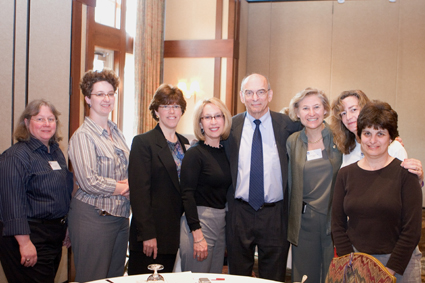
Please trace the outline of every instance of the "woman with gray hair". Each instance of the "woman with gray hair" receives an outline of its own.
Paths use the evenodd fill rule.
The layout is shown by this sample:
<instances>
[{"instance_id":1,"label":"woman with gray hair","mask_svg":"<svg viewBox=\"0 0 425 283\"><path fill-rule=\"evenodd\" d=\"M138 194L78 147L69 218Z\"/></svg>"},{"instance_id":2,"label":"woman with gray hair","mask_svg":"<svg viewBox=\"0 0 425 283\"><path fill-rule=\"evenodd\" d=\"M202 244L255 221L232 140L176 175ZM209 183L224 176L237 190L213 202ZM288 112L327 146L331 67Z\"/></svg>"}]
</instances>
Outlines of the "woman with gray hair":
<instances>
[{"instance_id":1,"label":"woman with gray hair","mask_svg":"<svg viewBox=\"0 0 425 283\"><path fill-rule=\"evenodd\" d=\"M66 218L69 208L73 186L73 180L72 173L68 170L66 160L59 146L58 142L62 139L58 133L59 122L58 118L60 114L51 103L43 99L38 99L28 104L21 116L14 134L18 142L3 153L0 158L0 222L2 232L0 236L0 259L8 282L49 282L53 283L59 265L67 227Z\"/></svg>"},{"instance_id":2,"label":"woman with gray hair","mask_svg":"<svg viewBox=\"0 0 425 283\"><path fill-rule=\"evenodd\" d=\"M332 132L324 119L330 115L330 104L324 92L318 89L306 88L292 98L289 108L289 115L293 121L298 120L304 125L304 129L291 135L287 141L287 150L289 157L289 174L288 179L290 198L288 232L288 241L292 243L292 281L301 281L302 275L308 275L308 282L324 282L333 256L333 245L330 230L330 211L335 180L342 161L341 154L334 144Z\"/></svg>"}]
</instances>

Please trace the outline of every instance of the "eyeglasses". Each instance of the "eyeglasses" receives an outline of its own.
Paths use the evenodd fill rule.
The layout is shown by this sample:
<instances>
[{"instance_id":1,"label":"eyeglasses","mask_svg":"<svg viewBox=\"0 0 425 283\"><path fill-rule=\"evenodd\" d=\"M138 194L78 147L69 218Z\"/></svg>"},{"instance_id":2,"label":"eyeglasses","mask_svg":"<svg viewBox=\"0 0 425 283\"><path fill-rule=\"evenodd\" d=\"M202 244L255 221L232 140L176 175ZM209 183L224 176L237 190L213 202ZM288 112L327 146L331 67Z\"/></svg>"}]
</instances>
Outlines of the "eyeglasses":
<instances>
[{"instance_id":1,"label":"eyeglasses","mask_svg":"<svg viewBox=\"0 0 425 283\"><path fill-rule=\"evenodd\" d=\"M101 98L99 97L105 98L107 95L109 98L113 98L114 97L116 93L115 92L111 92L107 93L100 92L98 93L93 93L90 95L96 95L94 96Z\"/></svg>"},{"instance_id":2,"label":"eyeglasses","mask_svg":"<svg viewBox=\"0 0 425 283\"><path fill-rule=\"evenodd\" d=\"M171 109L176 110L182 109L181 108L181 106L179 105L159 105L159 108L164 108L162 109L170 111Z\"/></svg>"},{"instance_id":3,"label":"eyeglasses","mask_svg":"<svg viewBox=\"0 0 425 283\"><path fill-rule=\"evenodd\" d=\"M48 124L52 124L57 122L57 120L56 119L51 117L47 118L37 117L39 118L32 118L30 119L39 124L44 124L46 121Z\"/></svg>"},{"instance_id":4,"label":"eyeglasses","mask_svg":"<svg viewBox=\"0 0 425 283\"><path fill-rule=\"evenodd\" d=\"M255 92L256 93L258 97L262 98L263 97L267 94L269 90L264 89L260 89ZM245 90L244 93L245 96L248 97L253 97L254 93L254 91L250 90Z\"/></svg>"},{"instance_id":5,"label":"eyeglasses","mask_svg":"<svg viewBox=\"0 0 425 283\"><path fill-rule=\"evenodd\" d=\"M202 119L209 122L213 120L211 119L213 119L217 120L215 121L220 120L224 118L224 115L222 114L216 114L218 115L210 116L208 115L200 118Z\"/></svg>"}]
</instances>

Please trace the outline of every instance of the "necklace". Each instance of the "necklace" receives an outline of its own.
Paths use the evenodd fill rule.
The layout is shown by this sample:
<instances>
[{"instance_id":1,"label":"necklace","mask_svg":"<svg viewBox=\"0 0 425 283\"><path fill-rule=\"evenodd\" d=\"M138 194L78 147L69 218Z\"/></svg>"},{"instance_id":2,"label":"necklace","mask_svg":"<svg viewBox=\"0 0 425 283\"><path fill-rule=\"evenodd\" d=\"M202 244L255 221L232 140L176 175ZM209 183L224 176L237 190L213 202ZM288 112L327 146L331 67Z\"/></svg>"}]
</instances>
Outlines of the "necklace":
<instances>
[{"instance_id":1,"label":"necklace","mask_svg":"<svg viewBox=\"0 0 425 283\"><path fill-rule=\"evenodd\" d=\"M317 143L323 139L323 137L321 137L321 138L317 140L312 142L308 141L308 143L313 144Z\"/></svg>"}]
</instances>

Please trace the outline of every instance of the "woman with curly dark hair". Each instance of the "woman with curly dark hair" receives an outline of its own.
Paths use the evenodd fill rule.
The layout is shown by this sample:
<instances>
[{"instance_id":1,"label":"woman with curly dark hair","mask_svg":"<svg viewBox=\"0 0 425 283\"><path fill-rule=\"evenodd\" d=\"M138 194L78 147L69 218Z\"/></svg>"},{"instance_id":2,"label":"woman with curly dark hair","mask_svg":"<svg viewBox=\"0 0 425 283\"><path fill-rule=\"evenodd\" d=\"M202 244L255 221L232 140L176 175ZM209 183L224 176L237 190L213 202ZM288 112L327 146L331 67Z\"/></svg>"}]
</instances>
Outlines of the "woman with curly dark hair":
<instances>
[{"instance_id":1,"label":"woman with curly dark hair","mask_svg":"<svg viewBox=\"0 0 425 283\"><path fill-rule=\"evenodd\" d=\"M129 227L130 204L129 200L128 173L129 151L122 133L114 123L108 119L109 115L114 108L119 79L112 70L105 70L99 71L88 71L81 80L80 86L86 102L90 108L90 113L78 130L74 134L70 140L68 152L77 181L78 189L72 200L69 215L69 230L73 248L76 271L76 281L83 282L109 277L123 276L126 256Z\"/></svg>"},{"instance_id":2,"label":"woman with curly dark hair","mask_svg":"<svg viewBox=\"0 0 425 283\"><path fill-rule=\"evenodd\" d=\"M152 272L147 269L148 264L157 263L164 265L164 272L172 272L174 265L177 251L179 247L180 225L180 219L183 209L180 191L180 171L183 157L189 144L188 140L176 132L177 125L186 108L186 104L182 91L176 87L163 83L156 91L149 107L153 118L158 122L157 126L152 130L134 137L131 149L129 169L129 181L131 198L132 216L129 245L130 253L128 271L129 275L147 273Z\"/></svg>"}]
</instances>

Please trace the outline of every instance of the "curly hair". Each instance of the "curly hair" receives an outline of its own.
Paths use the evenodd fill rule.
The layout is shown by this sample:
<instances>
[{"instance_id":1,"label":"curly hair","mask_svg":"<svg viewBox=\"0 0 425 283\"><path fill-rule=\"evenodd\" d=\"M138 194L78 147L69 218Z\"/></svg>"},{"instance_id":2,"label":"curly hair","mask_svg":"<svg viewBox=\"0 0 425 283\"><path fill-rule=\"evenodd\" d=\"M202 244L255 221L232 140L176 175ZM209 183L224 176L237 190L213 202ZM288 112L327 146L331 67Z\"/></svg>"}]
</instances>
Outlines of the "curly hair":
<instances>
[{"instance_id":1,"label":"curly hair","mask_svg":"<svg viewBox=\"0 0 425 283\"><path fill-rule=\"evenodd\" d=\"M344 91L333 101L332 106L332 111L331 124L330 126L334 136L334 142L339 150L344 154L348 154L353 151L356 145L356 135L347 129L342 121L341 114L344 110L343 100L348 97L352 96L358 98L358 105L360 109L364 107L370 100L363 91L359 90L350 90L348 91Z\"/></svg>"},{"instance_id":2,"label":"curly hair","mask_svg":"<svg viewBox=\"0 0 425 283\"><path fill-rule=\"evenodd\" d=\"M230 133L232 122L232 117L229 111L225 105L220 99L213 97L214 98L209 98L199 101L195 107L194 112L193 124L195 137L199 140L205 141L205 137L202 132L200 124L203 111L204 107L208 104L212 104L218 107L224 116L224 129L221 135L221 140L226 140Z\"/></svg>"},{"instance_id":3,"label":"curly hair","mask_svg":"<svg viewBox=\"0 0 425 283\"><path fill-rule=\"evenodd\" d=\"M319 97L322 102L324 109L326 112L324 116L324 118L328 118L330 111L330 104L328 99L325 93L321 90L308 87L295 95L291 100L289 106L289 111L287 110L285 111L289 112L289 117L294 121L300 120L297 116L296 110L298 109L299 105L300 102L307 96L311 95L315 95Z\"/></svg>"},{"instance_id":4,"label":"curly hair","mask_svg":"<svg viewBox=\"0 0 425 283\"><path fill-rule=\"evenodd\" d=\"M40 111L41 106L47 106L51 111L55 117L56 121L56 130L53 136L50 138L49 143L50 144L54 142L58 142L62 140L62 138L59 133L60 122L58 116L59 118L60 113L55 107L55 106L48 101L44 99L38 99L34 100L27 105L20 117L17 124L16 128L14 132L14 138L19 141L30 141L31 134L25 121L25 120L29 121L32 117L38 115Z\"/></svg>"},{"instance_id":5,"label":"curly hair","mask_svg":"<svg viewBox=\"0 0 425 283\"><path fill-rule=\"evenodd\" d=\"M366 128L372 127L375 129L384 129L388 130L391 140L393 140L399 135L398 130L398 115L396 111L392 109L388 103L376 100L371 101L373 102L369 102L364 106L359 115L357 123L357 134L360 138L362 131Z\"/></svg>"},{"instance_id":6,"label":"curly hair","mask_svg":"<svg viewBox=\"0 0 425 283\"><path fill-rule=\"evenodd\" d=\"M178 104L181 107L182 115L184 114L186 107L186 102L184 98L183 92L178 88L169 84L161 84L156 91L149 106L149 109L154 120L159 121L159 119L154 111L158 111L159 106L162 105Z\"/></svg>"},{"instance_id":7,"label":"curly hair","mask_svg":"<svg viewBox=\"0 0 425 283\"><path fill-rule=\"evenodd\" d=\"M84 96L90 98L93 89L93 85L98 82L105 81L111 84L115 92L119 86L120 80L113 70L109 69L104 69L100 71L94 70L90 70L85 73L80 82L80 88Z\"/></svg>"}]
</instances>

